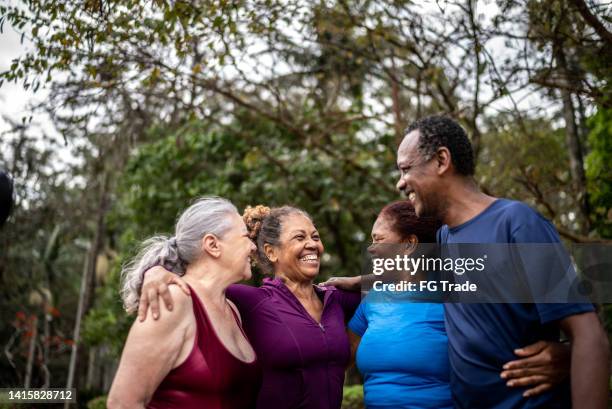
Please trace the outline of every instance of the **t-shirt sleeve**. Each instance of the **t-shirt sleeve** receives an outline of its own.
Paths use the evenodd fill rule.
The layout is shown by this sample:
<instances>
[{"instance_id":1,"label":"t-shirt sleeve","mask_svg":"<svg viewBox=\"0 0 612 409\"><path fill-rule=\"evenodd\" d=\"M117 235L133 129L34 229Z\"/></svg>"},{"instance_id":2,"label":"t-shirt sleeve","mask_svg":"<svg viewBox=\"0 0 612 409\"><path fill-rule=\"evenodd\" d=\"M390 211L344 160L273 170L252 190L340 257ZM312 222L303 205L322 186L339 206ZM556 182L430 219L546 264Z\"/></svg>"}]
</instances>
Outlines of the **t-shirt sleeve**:
<instances>
[{"instance_id":1,"label":"t-shirt sleeve","mask_svg":"<svg viewBox=\"0 0 612 409\"><path fill-rule=\"evenodd\" d=\"M232 284L227 288L226 293L227 298L235 304L243 317L247 315L256 308L259 303L266 297L266 293L260 288L248 285L240 284Z\"/></svg>"},{"instance_id":2,"label":"t-shirt sleeve","mask_svg":"<svg viewBox=\"0 0 612 409\"><path fill-rule=\"evenodd\" d=\"M524 208L516 211L515 219L517 222L512 225L511 240L512 243L559 243L560 239L559 235L552 223L540 215L530 208ZM522 204L520 206L527 206Z\"/></svg>"},{"instance_id":3,"label":"t-shirt sleeve","mask_svg":"<svg viewBox=\"0 0 612 409\"><path fill-rule=\"evenodd\" d=\"M336 289L339 301L344 313L345 318L347 321L352 317L355 312L361 301L361 293L358 291L355 292L351 291L347 291L339 289Z\"/></svg>"},{"instance_id":4,"label":"t-shirt sleeve","mask_svg":"<svg viewBox=\"0 0 612 409\"><path fill-rule=\"evenodd\" d=\"M543 324L559 321L569 316L596 311L592 303L551 303L549 304L536 304L540 318L540 322Z\"/></svg>"},{"instance_id":5,"label":"t-shirt sleeve","mask_svg":"<svg viewBox=\"0 0 612 409\"><path fill-rule=\"evenodd\" d=\"M365 312L365 306L366 302L362 301L357 308L352 318L349 322L348 327L352 332L361 337L362 337L366 330L367 330L368 324Z\"/></svg>"},{"instance_id":6,"label":"t-shirt sleeve","mask_svg":"<svg viewBox=\"0 0 612 409\"><path fill-rule=\"evenodd\" d=\"M576 273L570 261L568 253L561 243L558 233L552 223L530 209L528 214L524 214L517 219L523 222L512 231L512 243L519 244L523 243L547 244L551 245L540 249L536 245L531 248L525 247L521 250L523 263L527 265L526 270L531 271L526 278L538 298L542 299L546 298L545 289L556 287L557 294L548 295L555 300L561 299L560 293L569 294L572 290L571 285L576 277ZM535 303L542 324L558 321L569 316L594 311L594 307L586 298L584 303L571 302L563 303ZM534 276L535 269L548 275L546 277ZM553 272L549 271L553 266L558 269ZM564 281L567 285L562 285Z\"/></svg>"}]
</instances>

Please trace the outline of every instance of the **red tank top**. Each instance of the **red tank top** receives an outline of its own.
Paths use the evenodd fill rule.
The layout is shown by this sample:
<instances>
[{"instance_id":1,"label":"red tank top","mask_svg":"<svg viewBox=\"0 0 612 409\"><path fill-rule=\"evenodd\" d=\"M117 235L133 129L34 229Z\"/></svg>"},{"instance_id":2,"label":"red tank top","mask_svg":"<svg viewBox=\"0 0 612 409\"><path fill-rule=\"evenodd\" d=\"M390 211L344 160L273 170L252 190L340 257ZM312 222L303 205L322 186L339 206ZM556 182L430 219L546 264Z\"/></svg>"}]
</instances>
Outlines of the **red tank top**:
<instances>
[{"instance_id":1,"label":"red tank top","mask_svg":"<svg viewBox=\"0 0 612 409\"><path fill-rule=\"evenodd\" d=\"M256 398L260 383L260 369L256 359L251 363L243 362L230 353L217 336L204 307L194 290L190 287L191 295L197 328L194 346L186 360L179 366L171 370L159 385L147 407L151 409L249 409L255 407ZM242 333L246 337L233 307L232 312Z\"/></svg>"}]
</instances>

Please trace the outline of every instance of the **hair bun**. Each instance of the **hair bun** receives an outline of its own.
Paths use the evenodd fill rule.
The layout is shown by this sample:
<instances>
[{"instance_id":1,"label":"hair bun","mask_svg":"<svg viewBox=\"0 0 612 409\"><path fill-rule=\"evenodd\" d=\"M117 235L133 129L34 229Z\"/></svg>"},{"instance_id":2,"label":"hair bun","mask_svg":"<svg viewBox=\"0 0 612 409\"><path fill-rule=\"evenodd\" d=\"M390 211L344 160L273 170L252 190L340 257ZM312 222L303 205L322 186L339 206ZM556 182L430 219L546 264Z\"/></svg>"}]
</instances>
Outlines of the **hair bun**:
<instances>
[{"instance_id":1,"label":"hair bun","mask_svg":"<svg viewBox=\"0 0 612 409\"><path fill-rule=\"evenodd\" d=\"M262 205L258 205L254 207L247 206L244 211L242 216L245 223L249 232L249 236L252 240L256 241L260 231L264 218L270 214L271 210L269 207Z\"/></svg>"}]
</instances>

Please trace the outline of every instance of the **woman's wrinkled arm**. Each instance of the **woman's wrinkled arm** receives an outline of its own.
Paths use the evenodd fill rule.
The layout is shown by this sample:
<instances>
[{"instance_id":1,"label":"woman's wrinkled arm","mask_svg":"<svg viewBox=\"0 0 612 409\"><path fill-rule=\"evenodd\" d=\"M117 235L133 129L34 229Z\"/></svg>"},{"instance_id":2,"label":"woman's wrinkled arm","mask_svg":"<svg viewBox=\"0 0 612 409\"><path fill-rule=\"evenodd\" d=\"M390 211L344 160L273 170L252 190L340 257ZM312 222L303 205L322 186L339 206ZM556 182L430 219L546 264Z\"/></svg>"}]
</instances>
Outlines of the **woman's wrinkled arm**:
<instances>
[{"instance_id":1,"label":"woman's wrinkled arm","mask_svg":"<svg viewBox=\"0 0 612 409\"><path fill-rule=\"evenodd\" d=\"M134 321L126 341L122 354L119 366L109 393L107 404L109 408L144 408L163 379L176 364L185 342L185 337L190 326L194 324L194 315L190 313L191 305L191 299L181 294L176 286L171 292L176 302L176 314L171 315L166 312L158 320Z\"/></svg>"}]
</instances>

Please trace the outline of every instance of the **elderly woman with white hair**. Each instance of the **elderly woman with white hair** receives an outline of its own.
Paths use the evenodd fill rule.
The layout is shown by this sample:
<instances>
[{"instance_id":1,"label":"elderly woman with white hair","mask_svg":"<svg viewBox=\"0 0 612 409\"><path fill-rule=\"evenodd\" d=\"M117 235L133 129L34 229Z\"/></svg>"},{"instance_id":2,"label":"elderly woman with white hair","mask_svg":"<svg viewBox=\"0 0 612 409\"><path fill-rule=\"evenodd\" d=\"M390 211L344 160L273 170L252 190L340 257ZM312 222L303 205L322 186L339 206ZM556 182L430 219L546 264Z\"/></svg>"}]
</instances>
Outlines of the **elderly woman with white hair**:
<instances>
[{"instance_id":1,"label":"elderly woman with white hair","mask_svg":"<svg viewBox=\"0 0 612 409\"><path fill-rule=\"evenodd\" d=\"M129 333L108 399L108 408L179 408L236 409L251 408L254 404L260 380L260 372L255 353L243 331L238 310L224 295L228 285L251 277L250 255L255 249L243 221L234 205L222 198L210 197L198 200L181 215L176 225L174 237L154 237L146 241L140 254L124 268L122 294L127 312L136 311L144 272L152 265L160 264L182 277L189 287L191 298L174 285L169 288L175 301L174 308L179 314L162 314L159 320L135 321Z\"/></svg>"}]
</instances>

